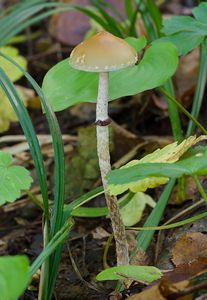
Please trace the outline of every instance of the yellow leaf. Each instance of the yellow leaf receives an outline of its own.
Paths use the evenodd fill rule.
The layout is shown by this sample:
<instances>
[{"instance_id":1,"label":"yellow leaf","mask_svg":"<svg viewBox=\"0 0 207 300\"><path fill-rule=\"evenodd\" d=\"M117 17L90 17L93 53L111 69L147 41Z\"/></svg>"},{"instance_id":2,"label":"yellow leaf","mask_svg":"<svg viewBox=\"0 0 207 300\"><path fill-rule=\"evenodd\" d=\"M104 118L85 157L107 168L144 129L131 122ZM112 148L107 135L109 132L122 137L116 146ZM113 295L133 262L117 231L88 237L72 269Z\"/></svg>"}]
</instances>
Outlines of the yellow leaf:
<instances>
[{"instance_id":1,"label":"yellow leaf","mask_svg":"<svg viewBox=\"0 0 207 300\"><path fill-rule=\"evenodd\" d=\"M135 194L129 202L120 210L123 221L125 226L132 226L139 222L142 216L144 210L147 204L152 207L155 207L156 204L154 200L148 195L144 193L138 192L139 193L135 193ZM122 198L124 198L128 196L127 194L126 196Z\"/></svg>"},{"instance_id":2,"label":"yellow leaf","mask_svg":"<svg viewBox=\"0 0 207 300\"><path fill-rule=\"evenodd\" d=\"M8 130L10 126L10 122L14 121L18 121L15 113L5 93L1 87L0 89L0 133L5 131ZM0 57L0 65L12 82L16 81L22 77L22 73L11 63L7 60L1 56ZM23 57L19 55L19 52L17 48L8 46L4 46L6 47L0 47L0 51L15 60L22 68L26 69L27 63L26 59ZM20 87L16 88L20 96L25 103L25 97Z\"/></svg>"},{"instance_id":3,"label":"yellow leaf","mask_svg":"<svg viewBox=\"0 0 207 300\"><path fill-rule=\"evenodd\" d=\"M207 139L207 136L202 135L201 137L191 136L186 139L179 145L175 142L164 147L165 148L155 150L154 152L146 156L139 160L133 160L125 165L120 168L125 168L133 166L138 164L145 163L173 163L179 160L180 157L191 147L197 143L203 140ZM111 195L116 195L120 194L129 189L134 193L139 192L143 192L150 188L154 188L159 185L165 184L169 181L169 177L149 177L135 182L119 185L109 185L109 190Z\"/></svg>"},{"instance_id":4,"label":"yellow leaf","mask_svg":"<svg viewBox=\"0 0 207 300\"><path fill-rule=\"evenodd\" d=\"M4 91L0 88L0 133L1 133L9 129L11 121L12 122L14 122L18 120L12 106L11 105ZM21 87L16 87L16 89L22 100L23 100L25 105L26 105L26 99Z\"/></svg>"},{"instance_id":5,"label":"yellow leaf","mask_svg":"<svg viewBox=\"0 0 207 300\"><path fill-rule=\"evenodd\" d=\"M0 65L10 79L14 82L18 80L22 77L22 73L10 62L1 56L0 57ZM4 46L6 47L0 47L0 51L4 54L8 55L10 57L23 68L26 69L27 65L27 61L26 60L23 56L19 55L19 52L17 48L8 46Z\"/></svg>"}]
</instances>

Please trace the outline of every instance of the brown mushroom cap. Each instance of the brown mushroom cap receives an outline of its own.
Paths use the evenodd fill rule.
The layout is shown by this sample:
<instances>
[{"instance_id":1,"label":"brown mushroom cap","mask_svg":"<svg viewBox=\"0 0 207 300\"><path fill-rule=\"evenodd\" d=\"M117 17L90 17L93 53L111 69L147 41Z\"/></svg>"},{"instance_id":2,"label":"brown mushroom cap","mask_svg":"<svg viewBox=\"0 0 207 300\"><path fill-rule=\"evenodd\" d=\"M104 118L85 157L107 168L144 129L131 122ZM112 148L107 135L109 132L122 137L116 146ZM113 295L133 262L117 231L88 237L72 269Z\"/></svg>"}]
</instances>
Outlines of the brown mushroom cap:
<instances>
[{"instance_id":1,"label":"brown mushroom cap","mask_svg":"<svg viewBox=\"0 0 207 300\"><path fill-rule=\"evenodd\" d=\"M99 32L99 33L76 46L73 50L70 56L70 64L76 69L77 69L89 72L102 72L115 71L135 64L137 60L137 54L134 48L131 47L127 42L122 39L118 38L111 34L107 32Z\"/></svg>"}]
</instances>

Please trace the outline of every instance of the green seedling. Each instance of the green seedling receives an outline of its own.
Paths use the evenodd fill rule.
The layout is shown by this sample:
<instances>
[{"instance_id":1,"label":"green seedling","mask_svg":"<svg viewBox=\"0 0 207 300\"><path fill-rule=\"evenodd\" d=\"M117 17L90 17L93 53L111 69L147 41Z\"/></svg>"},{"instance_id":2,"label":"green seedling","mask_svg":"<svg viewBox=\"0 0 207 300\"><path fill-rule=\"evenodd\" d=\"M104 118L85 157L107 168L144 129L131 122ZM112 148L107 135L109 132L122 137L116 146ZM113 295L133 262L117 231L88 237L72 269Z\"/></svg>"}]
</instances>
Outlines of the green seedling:
<instances>
[{"instance_id":1,"label":"green seedling","mask_svg":"<svg viewBox=\"0 0 207 300\"><path fill-rule=\"evenodd\" d=\"M126 281L127 278L143 282L149 283L156 280L161 278L162 274L162 273L159 269L152 266L137 266L130 265L126 266L120 266L109 268L99 273L96 277L96 279L100 281L109 280L115 280Z\"/></svg>"},{"instance_id":2,"label":"green seedling","mask_svg":"<svg viewBox=\"0 0 207 300\"><path fill-rule=\"evenodd\" d=\"M25 256L3 256L5 257L0 257L0 290L1 296L0 296L2 300L15 300L19 299L19 298L28 285L31 279L31 275L29 269L29 261L27 257Z\"/></svg>"},{"instance_id":3,"label":"green seedling","mask_svg":"<svg viewBox=\"0 0 207 300\"><path fill-rule=\"evenodd\" d=\"M21 194L21 190L28 190L30 187L33 180L29 174L29 170L28 172L24 167L18 166L13 166L12 163L12 156L8 153L1 151L0 152L0 205L2 205L8 202L13 202L18 198L19 198Z\"/></svg>"},{"instance_id":4,"label":"green seedling","mask_svg":"<svg viewBox=\"0 0 207 300\"><path fill-rule=\"evenodd\" d=\"M192 10L193 17L189 16L175 16L168 20L165 20L163 23L164 26L162 30L166 37L161 38L160 41L169 41L175 44L178 49L180 55L185 55L193 49L199 46L203 41L206 45L207 29L207 21L206 17L207 13L207 3L203 2Z\"/></svg>"}]
</instances>

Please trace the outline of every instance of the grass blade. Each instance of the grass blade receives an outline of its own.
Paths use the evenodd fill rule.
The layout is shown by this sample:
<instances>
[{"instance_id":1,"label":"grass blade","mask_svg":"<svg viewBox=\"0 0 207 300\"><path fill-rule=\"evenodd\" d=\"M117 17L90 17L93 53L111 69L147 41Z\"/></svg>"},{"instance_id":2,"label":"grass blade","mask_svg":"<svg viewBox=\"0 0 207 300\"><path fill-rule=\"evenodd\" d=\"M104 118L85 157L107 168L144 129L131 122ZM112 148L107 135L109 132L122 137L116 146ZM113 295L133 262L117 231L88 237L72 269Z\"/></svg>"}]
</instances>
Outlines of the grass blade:
<instances>
[{"instance_id":1,"label":"grass blade","mask_svg":"<svg viewBox=\"0 0 207 300\"><path fill-rule=\"evenodd\" d=\"M149 216L143 227L148 227L157 226L159 223L169 199L176 181L175 179L171 179L165 188L159 200ZM135 250L133 251L132 255L132 259L136 254L139 249L146 251L148 247L149 246L154 234L154 230L146 232L144 232L144 231L137 235L137 246Z\"/></svg>"},{"instance_id":2,"label":"grass blade","mask_svg":"<svg viewBox=\"0 0 207 300\"><path fill-rule=\"evenodd\" d=\"M173 135L175 140L176 140L180 143L182 142L183 138L181 123L178 111L177 106L172 100L172 99L170 98L175 97L175 93L172 81L171 79L164 84L164 88L167 92L167 95L165 92L165 95L162 88L161 91L166 97L165 97L168 107L170 121Z\"/></svg>"},{"instance_id":3,"label":"grass blade","mask_svg":"<svg viewBox=\"0 0 207 300\"><path fill-rule=\"evenodd\" d=\"M203 127L201 123L194 118L194 116L185 109L182 104L173 97L165 90L162 88L160 88L161 92L169 98L169 100L173 102L180 110L181 111L202 131L201 132L206 135L207 134L207 130Z\"/></svg>"},{"instance_id":4,"label":"grass blade","mask_svg":"<svg viewBox=\"0 0 207 300\"><path fill-rule=\"evenodd\" d=\"M192 223L197 221L203 218L207 217L207 212L202 212L204 213L198 214L194 216L178 222L167 225L164 225L152 227L151 226L147 227L148 226L140 227L133 227L129 228L130 230L147 231L153 231L166 230L178 227Z\"/></svg>"},{"instance_id":5,"label":"grass blade","mask_svg":"<svg viewBox=\"0 0 207 300\"><path fill-rule=\"evenodd\" d=\"M61 132L55 115L53 111L47 101L41 89L34 79L30 76L28 72L26 71L13 60L6 55L0 52L0 55L15 65L24 75L32 85L39 96L41 100L44 109L49 126L52 137L54 149L55 171L55 183L56 181L54 208L52 226L52 235L61 228L62 220L64 201L64 181L65 183L64 176L64 153L63 144L61 136Z\"/></svg>"},{"instance_id":6,"label":"grass blade","mask_svg":"<svg viewBox=\"0 0 207 300\"><path fill-rule=\"evenodd\" d=\"M73 225L73 221L71 218L55 235L51 240L46 247L32 264L30 270L31 276L33 276L37 271L46 259L60 246L68 236Z\"/></svg>"},{"instance_id":7,"label":"grass blade","mask_svg":"<svg viewBox=\"0 0 207 300\"><path fill-rule=\"evenodd\" d=\"M48 195L47 182L45 169L39 143L32 124L31 120L25 107L14 86L2 68L0 68L0 84L7 96L12 106L16 113L25 135L27 139L34 162L38 176L40 186L43 199L45 213L45 217L48 231L49 233L49 216Z\"/></svg>"},{"instance_id":8,"label":"grass blade","mask_svg":"<svg viewBox=\"0 0 207 300\"><path fill-rule=\"evenodd\" d=\"M157 30L158 37L162 35L161 31L162 25L162 16L154 0L148 0L144 3L146 3L146 6L147 10L149 13L155 25L155 27Z\"/></svg>"},{"instance_id":9,"label":"grass blade","mask_svg":"<svg viewBox=\"0 0 207 300\"><path fill-rule=\"evenodd\" d=\"M3 53L0 53L4 58L8 60L12 63L22 72L32 85L39 96L41 100L43 107L45 111L49 126L52 137L54 150L55 174L55 188L54 203L54 207L52 219L51 233L51 237L55 235L60 229L62 225L63 221L64 196L65 181L64 158L64 151L63 146L60 129L55 115L47 101L41 89L34 79L23 69L14 61ZM51 258L51 268L52 270L56 260L56 268L58 268L59 263L60 259L61 251L58 251L55 256L56 257ZM55 282L57 273L57 269L54 272L50 271L50 278L55 277L51 279ZM51 286L45 288L46 292L49 287L52 291L53 290Z\"/></svg>"},{"instance_id":10,"label":"grass blade","mask_svg":"<svg viewBox=\"0 0 207 300\"><path fill-rule=\"evenodd\" d=\"M204 94L205 87L206 83L207 75L207 47L204 42L203 42L201 46L200 53L200 62L199 73L197 82L196 89L193 101L193 107L192 105L191 115L196 119L198 118L201 107ZM187 137L193 134L195 130L195 122L194 124L192 120L190 120L187 131L186 135Z\"/></svg>"},{"instance_id":11,"label":"grass blade","mask_svg":"<svg viewBox=\"0 0 207 300\"><path fill-rule=\"evenodd\" d=\"M124 36L123 33L123 29L121 25L112 17L107 13L105 7L102 7L98 0L92 0L92 2L96 8L105 20L108 25L109 31L113 34L121 38L125 37Z\"/></svg>"}]
</instances>

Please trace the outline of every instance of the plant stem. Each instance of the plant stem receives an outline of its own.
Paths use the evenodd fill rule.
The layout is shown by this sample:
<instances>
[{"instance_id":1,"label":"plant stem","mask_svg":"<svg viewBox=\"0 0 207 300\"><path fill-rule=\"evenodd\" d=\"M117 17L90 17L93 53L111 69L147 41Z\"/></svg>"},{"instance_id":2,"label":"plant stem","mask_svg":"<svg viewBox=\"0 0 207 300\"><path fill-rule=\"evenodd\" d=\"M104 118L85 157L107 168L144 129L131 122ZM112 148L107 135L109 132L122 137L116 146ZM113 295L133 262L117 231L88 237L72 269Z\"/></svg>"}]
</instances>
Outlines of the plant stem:
<instances>
[{"instance_id":1,"label":"plant stem","mask_svg":"<svg viewBox=\"0 0 207 300\"><path fill-rule=\"evenodd\" d=\"M160 88L160 91L171 100L171 101L175 103L180 110L181 111L191 120L193 121L196 126L200 129L203 134L207 135L207 131L197 119L193 117L193 115L186 110L180 102L170 95L167 91L162 88Z\"/></svg>"},{"instance_id":2,"label":"plant stem","mask_svg":"<svg viewBox=\"0 0 207 300\"><path fill-rule=\"evenodd\" d=\"M200 181L199 180L198 176L193 176L195 182L198 189L198 190L206 203L207 205L207 195Z\"/></svg>"},{"instance_id":3,"label":"plant stem","mask_svg":"<svg viewBox=\"0 0 207 300\"><path fill-rule=\"evenodd\" d=\"M40 267L51 254L55 251L58 246L60 246L69 235L71 229L74 223L72 219L70 218L55 235L50 241L47 245L43 250L32 264L30 268L30 273L32 277L37 271Z\"/></svg>"},{"instance_id":4,"label":"plant stem","mask_svg":"<svg viewBox=\"0 0 207 300\"><path fill-rule=\"evenodd\" d=\"M174 139L178 141L178 143L181 143L183 139L183 137L181 123L178 111L176 104L172 102L169 96L169 95L175 98L175 93L172 81L170 78L164 85L164 89L170 94L168 95L165 94L166 97L165 98L167 102L169 114L170 121Z\"/></svg>"},{"instance_id":5,"label":"plant stem","mask_svg":"<svg viewBox=\"0 0 207 300\"><path fill-rule=\"evenodd\" d=\"M144 227L158 226L167 204L175 184L175 179L171 179L167 185L166 186L159 200L147 219L147 220L143 226ZM141 249L145 251L147 250L154 234L154 230L149 232L140 232L137 238L137 246L131 255L131 260L135 256L138 250Z\"/></svg>"},{"instance_id":6,"label":"plant stem","mask_svg":"<svg viewBox=\"0 0 207 300\"><path fill-rule=\"evenodd\" d=\"M108 185L107 174L111 169L110 159L109 144L109 126L110 121L108 117L108 74L109 73L105 72L100 73L99 82L97 102L96 112L96 116L97 146L97 150L102 181L105 193L106 202L109 210L116 245L117 265L125 265L129 264L128 247L126 238L125 227L122 220L117 202L117 198L110 195L108 191Z\"/></svg>"}]
</instances>

